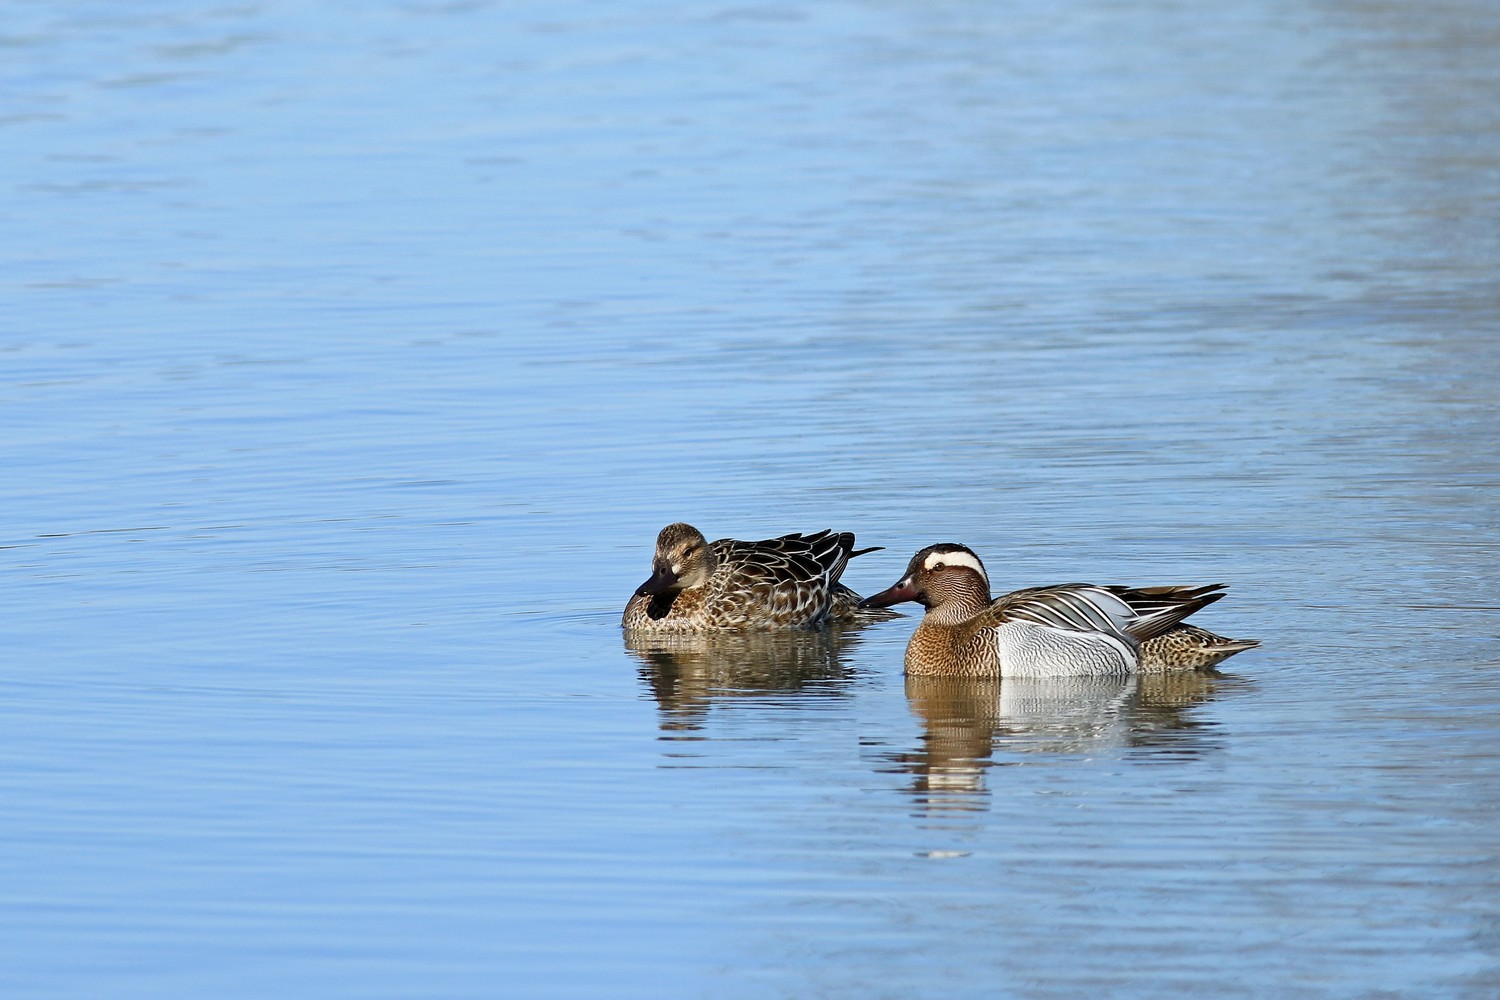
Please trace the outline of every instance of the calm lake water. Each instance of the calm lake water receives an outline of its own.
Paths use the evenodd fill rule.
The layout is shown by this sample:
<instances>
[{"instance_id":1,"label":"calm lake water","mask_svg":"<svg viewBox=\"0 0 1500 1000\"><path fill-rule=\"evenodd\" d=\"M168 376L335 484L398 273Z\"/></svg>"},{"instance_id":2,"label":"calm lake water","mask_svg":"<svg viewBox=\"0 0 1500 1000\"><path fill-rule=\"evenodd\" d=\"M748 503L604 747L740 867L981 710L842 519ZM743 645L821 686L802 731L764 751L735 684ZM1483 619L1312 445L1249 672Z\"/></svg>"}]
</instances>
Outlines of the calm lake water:
<instances>
[{"instance_id":1,"label":"calm lake water","mask_svg":"<svg viewBox=\"0 0 1500 1000\"><path fill-rule=\"evenodd\" d=\"M0 601L5 606L0 708L0 995L19 998L958 997L1490 998L1500 994L1500 10L1490 2L900 3L79 2L6 4L0 35ZM1265 643L1207 679L952 686L901 677L910 616L851 633L628 647L616 624L662 524L683 518L717 538L838 527L886 550L856 559L844 579L865 594L887 586L921 545L966 541L1005 588L1080 579L1135 584L1230 582L1230 596L1197 620Z\"/></svg>"}]
</instances>

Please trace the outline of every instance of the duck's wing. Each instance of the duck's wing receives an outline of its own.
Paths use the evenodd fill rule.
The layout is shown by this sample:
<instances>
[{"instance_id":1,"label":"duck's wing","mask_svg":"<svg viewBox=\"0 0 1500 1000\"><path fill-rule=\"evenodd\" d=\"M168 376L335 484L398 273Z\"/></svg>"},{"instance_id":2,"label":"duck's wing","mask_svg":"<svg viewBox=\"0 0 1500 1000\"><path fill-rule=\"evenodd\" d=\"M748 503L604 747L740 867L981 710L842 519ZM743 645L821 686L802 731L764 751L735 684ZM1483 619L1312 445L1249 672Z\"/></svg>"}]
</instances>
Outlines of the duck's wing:
<instances>
[{"instance_id":1,"label":"duck's wing","mask_svg":"<svg viewBox=\"0 0 1500 1000\"><path fill-rule=\"evenodd\" d=\"M969 627L989 633L996 645L1003 676L1052 676L1094 674L1122 674L1136 671L1139 661L1139 641L1129 628L1137 616L1128 603L1106 587L1087 584L1067 584L1016 591L1000 598L971 622Z\"/></svg>"},{"instance_id":2,"label":"duck's wing","mask_svg":"<svg viewBox=\"0 0 1500 1000\"><path fill-rule=\"evenodd\" d=\"M1129 632L1142 642L1164 634L1201 609L1224 597L1227 585L1221 583L1194 587L1174 585L1138 588L1111 585L1103 588L1122 601L1130 608L1135 617L1127 627Z\"/></svg>"},{"instance_id":3,"label":"duck's wing","mask_svg":"<svg viewBox=\"0 0 1500 1000\"><path fill-rule=\"evenodd\" d=\"M1025 620L1066 630L1103 632L1143 641L1165 633L1199 610L1225 596L1225 584L1198 586L1167 586L1136 588L1115 585L1066 584L1017 591L997 599L989 612L1000 620Z\"/></svg>"},{"instance_id":4,"label":"duck's wing","mask_svg":"<svg viewBox=\"0 0 1500 1000\"><path fill-rule=\"evenodd\" d=\"M754 542L726 539L713 542L717 565L704 598L709 615L732 627L818 626L829 614L834 583L848 561L853 536L826 531L808 535L795 534Z\"/></svg>"},{"instance_id":5,"label":"duck's wing","mask_svg":"<svg viewBox=\"0 0 1500 1000\"><path fill-rule=\"evenodd\" d=\"M727 546L719 552L720 566L732 567L736 576L784 584L806 584L830 587L839 580L850 558L879 549L878 547L854 550L854 533L825 530L809 534L795 533L753 542L737 542L729 540L713 544Z\"/></svg>"},{"instance_id":6,"label":"duck's wing","mask_svg":"<svg viewBox=\"0 0 1500 1000\"><path fill-rule=\"evenodd\" d=\"M1127 601L1107 587L1074 583L1024 589L1007 594L997 599L986 614L997 624L1006 621L1027 621L1067 631L1098 632L1124 637L1129 635L1128 627L1137 616Z\"/></svg>"},{"instance_id":7,"label":"duck's wing","mask_svg":"<svg viewBox=\"0 0 1500 1000\"><path fill-rule=\"evenodd\" d=\"M1174 586L1139 588L1085 584L1068 584L1017 591L999 598L971 624L993 636L1005 675L1039 676L1090 673L1129 673L1141 668L1141 643L1169 632L1196 611L1223 597L1223 584L1195 587Z\"/></svg>"}]
</instances>

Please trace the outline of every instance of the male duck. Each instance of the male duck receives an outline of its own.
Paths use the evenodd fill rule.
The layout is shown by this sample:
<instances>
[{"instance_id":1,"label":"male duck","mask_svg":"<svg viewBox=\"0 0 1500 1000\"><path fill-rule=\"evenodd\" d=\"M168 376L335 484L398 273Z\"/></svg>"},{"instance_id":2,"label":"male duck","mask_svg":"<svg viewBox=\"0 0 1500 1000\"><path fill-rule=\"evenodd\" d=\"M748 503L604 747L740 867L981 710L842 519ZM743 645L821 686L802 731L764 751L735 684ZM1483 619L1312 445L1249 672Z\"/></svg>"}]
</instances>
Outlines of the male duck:
<instances>
[{"instance_id":1,"label":"male duck","mask_svg":"<svg viewBox=\"0 0 1500 1000\"><path fill-rule=\"evenodd\" d=\"M652 576L637 589L624 610L621 624L625 629L659 633L689 633L770 629L816 629L829 622L851 621L859 614L860 596L838 582L850 558L879 548L854 549L854 534L825 530L812 534L795 533L760 541L722 539L709 543L699 530L683 522L665 526L657 537Z\"/></svg>"},{"instance_id":2,"label":"male duck","mask_svg":"<svg viewBox=\"0 0 1500 1000\"><path fill-rule=\"evenodd\" d=\"M1182 622L1190 615L1224 596L1222 583L1199 587L1169 586L1143 588L1074 584L1019 590L992 601L987 573L977 555L965 546L950 543L925 547L913 557L901 581L862 602L862 607L886 607L904 601L917 601L928 610L907 646L905 665L907 674L984 677L1089 675L1145 673L1209 668L1238 652L1258 646L1258 641L1227 639Z\"/></svg>"}]
</instances>

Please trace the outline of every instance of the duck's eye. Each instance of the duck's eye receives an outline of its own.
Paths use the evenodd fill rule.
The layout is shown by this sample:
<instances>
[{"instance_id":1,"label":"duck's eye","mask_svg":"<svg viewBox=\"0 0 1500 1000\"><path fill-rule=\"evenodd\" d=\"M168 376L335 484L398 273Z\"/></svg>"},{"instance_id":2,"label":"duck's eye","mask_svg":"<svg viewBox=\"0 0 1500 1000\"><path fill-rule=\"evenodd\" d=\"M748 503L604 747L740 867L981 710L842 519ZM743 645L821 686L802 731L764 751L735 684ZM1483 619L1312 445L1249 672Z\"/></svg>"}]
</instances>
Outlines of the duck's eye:
<instances>
[{"instance_id":1,"label":"duck's eye","mask_svg":"<svg viewBox=\"0 0 1500 1000\"><path fill-rule=\"evenodd\" d=\"M940 561L933 565L932 569L935 571L942 570L946 568L946 564Z\"/></svg>"},{"instance_id":2,"label":"duck's eye","mask_svg":"<svg viewBox=\"0 0 1500 1000\"><path fill-rule=\"evenodd\" d=\"M696 546L687 546L683 551L683 557L685 558L693 555L696 550Z\"/></svg>"}]
</instances>

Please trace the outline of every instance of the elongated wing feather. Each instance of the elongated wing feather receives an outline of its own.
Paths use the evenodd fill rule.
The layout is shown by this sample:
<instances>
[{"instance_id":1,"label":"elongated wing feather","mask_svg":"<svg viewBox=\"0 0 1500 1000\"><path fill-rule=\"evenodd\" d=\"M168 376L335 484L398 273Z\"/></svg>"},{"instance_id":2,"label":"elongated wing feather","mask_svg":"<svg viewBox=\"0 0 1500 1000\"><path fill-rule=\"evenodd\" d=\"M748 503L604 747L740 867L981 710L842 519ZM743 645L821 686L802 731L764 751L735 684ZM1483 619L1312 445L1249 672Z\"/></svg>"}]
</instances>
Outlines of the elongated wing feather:
<instances>
[{"instance_id":1,"label":"elongated wing feather","mask_svg":"<svg viewBox=\"0 0 1500 1000\"><path fill-rule=\"evenodd\" d=\"M1066 584L1017 591L999 598L984 615L995 624L1020 620L1071 631L1104 633L1124 637L1137 615L1127 602L1108 588L1087 584Z\"/></svg>"},{"instance_id":2,"label":"elongated wing feather","mask_svg":"<svg viewBox=\"0 0 1500 1000\"><path fill-rule=\"evenodd\" d=\"M796 583L819 583L828 587L838 581L852 556L873 550L868 549L857 552L853 549L854 537L853 533L826 530L810 534L795 533L755 542L744 542L726 539L713 543L719 550L719 563L737 577L762 579L767 582Z\"/></svg>"},{"instance_id":3,"label":"elongated wing feather","mask_svg":"<svg viewBox=\"0 0 1500 1000\"><path fill-rule=\"evenodd\" d=\"M1066 630L1103 633L1138 643L1166 633L1197 611L1225 596L1223 583L1198 587L1172 586L1137 588L1083 584L1067 584L1016 591L998 599L982 617L988 625L995 626L1008 621L1026 621Z\"/></svg>"},{"instance_id":4,"label":"elongated wing feather","mask_svg":"<svg viewBox=\"0 0 1500 1000\"><path fill-rule=\"evenodd\" d=\"M1127 604L1137 617L1128 627L1128 631L1141 641L1165 634L1194 613L1224 597L1225 584L1213 584L1199 587L1171 586L1136 588L1109 586L1108 590Z\"/></svg>"}]
</instances>

